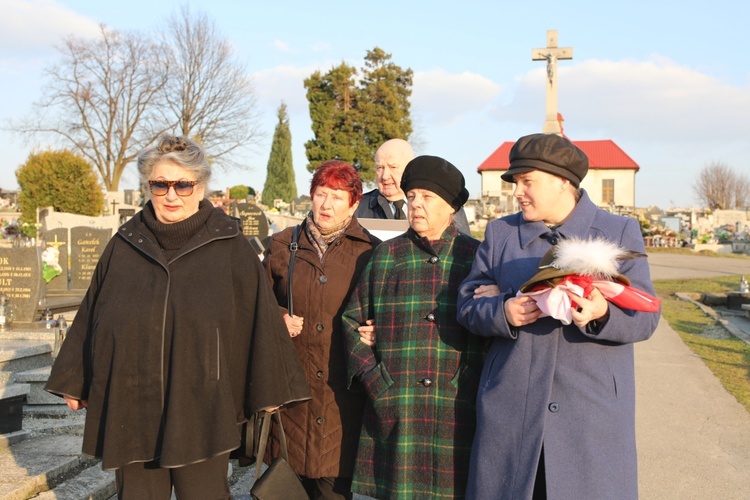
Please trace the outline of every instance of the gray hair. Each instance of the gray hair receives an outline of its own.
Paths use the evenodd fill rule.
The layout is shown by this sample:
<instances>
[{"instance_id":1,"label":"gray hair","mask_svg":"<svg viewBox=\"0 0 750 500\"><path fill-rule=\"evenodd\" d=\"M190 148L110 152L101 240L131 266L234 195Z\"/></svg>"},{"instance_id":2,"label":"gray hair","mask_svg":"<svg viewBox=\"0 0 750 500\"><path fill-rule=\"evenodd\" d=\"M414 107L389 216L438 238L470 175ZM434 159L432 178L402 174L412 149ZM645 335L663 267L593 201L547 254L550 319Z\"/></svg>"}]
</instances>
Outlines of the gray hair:
<instances>
[{"instance_id":1,"label":"gray hair","mask_svg":"<svg viewBox=\"0 0 750 500\"><path fill-rule=\"evenodd\" d=\"M145 183L149 180L155 166L162 161L170 161L195 174L196 180L202 183L206 183L210 180L212 172L203 147L195 141L185 137L177 137L169 135L163 135L159 139L157 144L141 151L138 156L137 165L141 181Z\"/></svg>"}]
</instances>

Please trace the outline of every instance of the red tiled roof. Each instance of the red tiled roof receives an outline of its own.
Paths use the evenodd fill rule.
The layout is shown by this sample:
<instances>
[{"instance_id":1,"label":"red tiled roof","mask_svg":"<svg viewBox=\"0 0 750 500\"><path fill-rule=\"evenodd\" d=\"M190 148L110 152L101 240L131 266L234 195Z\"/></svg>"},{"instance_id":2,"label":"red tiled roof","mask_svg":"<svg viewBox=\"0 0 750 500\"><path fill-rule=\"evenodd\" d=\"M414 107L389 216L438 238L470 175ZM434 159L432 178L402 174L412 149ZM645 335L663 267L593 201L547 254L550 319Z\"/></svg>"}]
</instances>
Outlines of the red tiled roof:
<instances>
[{"instance_id":1,"label":"red tiled roof","mask_svg":"<svg viewBox=\"0 0 750 500\"><path fill-rule=\"evenodd\" d=\"M630 169L639 170L639 165L611 140L593 140L591 141L574 141L572 142L587 154L589 161L589 165L591 169ZM477 167L477 172L500 170L507 170L509 167L508 155L515 142L504 142L485 160Z\"/></svg>"}]
</instances>

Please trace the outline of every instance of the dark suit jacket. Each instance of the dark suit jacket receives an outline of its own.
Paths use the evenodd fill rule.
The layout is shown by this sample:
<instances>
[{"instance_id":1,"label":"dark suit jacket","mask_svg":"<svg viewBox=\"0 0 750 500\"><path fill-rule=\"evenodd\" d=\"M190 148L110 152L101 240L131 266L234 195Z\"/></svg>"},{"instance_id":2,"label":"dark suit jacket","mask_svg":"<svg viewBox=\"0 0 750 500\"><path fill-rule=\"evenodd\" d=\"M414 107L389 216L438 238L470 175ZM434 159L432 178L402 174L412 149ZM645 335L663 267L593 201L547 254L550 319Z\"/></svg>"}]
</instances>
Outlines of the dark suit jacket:
<instances>
[{"instance_id":1,"label":"dark suit jacket","mask_svg":"<svg viewBox=\"0 0 750 500\"><path fill-rule=\"evenodd\" d=\"M357 218L394 219L393 212L387 199L380 194L379 190L375 189L364 194L355 213ZM454 223L459 232L466 235L471 236L471 233L465 212L462 207L455 215L454 219Z\"/></svg>"}]
</instances>

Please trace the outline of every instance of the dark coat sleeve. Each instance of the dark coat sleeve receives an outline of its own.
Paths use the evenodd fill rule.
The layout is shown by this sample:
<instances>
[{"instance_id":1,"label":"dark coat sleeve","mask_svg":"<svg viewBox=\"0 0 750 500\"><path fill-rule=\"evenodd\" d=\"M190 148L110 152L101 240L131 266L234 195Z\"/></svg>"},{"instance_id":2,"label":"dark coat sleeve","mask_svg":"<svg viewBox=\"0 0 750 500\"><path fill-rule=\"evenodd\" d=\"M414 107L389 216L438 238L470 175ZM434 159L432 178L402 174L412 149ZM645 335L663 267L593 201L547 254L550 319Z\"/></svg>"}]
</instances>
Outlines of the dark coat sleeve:
<instances>
[{"instance_id":1,"label":"dark coat sleeve","mask_svg":"<svg viewBox=\"0 0 750 500\"><path fill-rule=\"evenodd\" d=\"M252 336L253 340L249 365L249 376L248 393L246 401L246 411L248 415L264 409L281 405L294 405L311 399L308 383L301 367L297 353L289 336L269 282L259 261L255 259L254 264L257 278L257 292Z\"/></svg>"},{"instance_id":2,"label":"dark coat sleeve","mask_svg":"<svg viewBox=\"0 0 750 500\"><path fill-rule=\"evenodd\" d=\"M50 376L44 390L59 396L66 396L80 400L87 400L91 379L91 340L90 336L93 311L100 286L106 274L106 268L112 255L115 240L113 238L108 244L101 256L96 267L89 287L75 316L58 356L53 363Z\"/></svg>"}]
</instances>

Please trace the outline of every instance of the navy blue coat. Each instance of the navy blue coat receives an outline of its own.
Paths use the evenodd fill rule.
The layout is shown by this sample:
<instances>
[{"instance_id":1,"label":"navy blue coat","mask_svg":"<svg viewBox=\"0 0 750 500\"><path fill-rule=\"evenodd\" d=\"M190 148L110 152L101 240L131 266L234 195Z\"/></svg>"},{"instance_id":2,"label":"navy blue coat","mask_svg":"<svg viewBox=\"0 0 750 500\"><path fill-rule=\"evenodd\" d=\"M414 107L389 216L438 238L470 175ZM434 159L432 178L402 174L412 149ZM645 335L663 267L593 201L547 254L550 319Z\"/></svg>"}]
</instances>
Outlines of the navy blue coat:
<instances>
[{"instance_id":1,"label":"navy blue coat","mask_svg":"<svg viewBox=\"0 0 750 500\"><path fill-rule=\"evenodd\" d=\"M526 222L519 213L491 222L487 227L485 239L479 248L471 272L461 285L458 301L458 320L473 333L494 338L483 369L477 400L477 427L472 451L467 499L518 499L531 498L538 463L543 445L548 496L557 499L637 499L637 463L635 441L635 398L633 342L649 339L657 325L660 314L623 310L609 303L610 318L597 334L574 325L564 326L560 321L547 317L520 328L511 328L506 321L503 305L505 299L516 294L519 287L535 274L540 259L552 245L555 237L604 238L631 250L645 251L637 220L617 216L597 208L584 192L569 218L552 235L544 222ZM629 278L633 287L654 294L646 258L639 258L621 263L620 272ZM501 291L500 297L472 299L473 291L478 285L496 283Z\"/></svg>"},{"instance_id":2,"label":"navy blue coat","mask_svg":"<svg viewBox=\"0 0 750 500\"><path fill-rule=\"evenodd\" d=\"M380 194L379 190L376 189L364 194L355 213L356 218L393 219L394 215L388 200ZM455 215L453 223L460 233L471 236L468 220L465 212L462 207Z\"/></svg>"}]
</instances>

